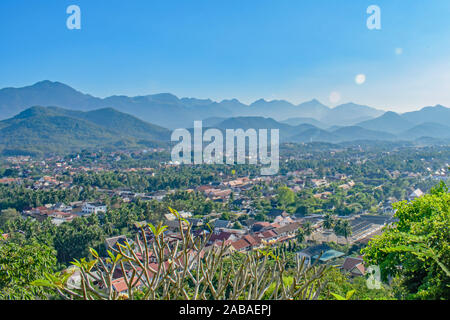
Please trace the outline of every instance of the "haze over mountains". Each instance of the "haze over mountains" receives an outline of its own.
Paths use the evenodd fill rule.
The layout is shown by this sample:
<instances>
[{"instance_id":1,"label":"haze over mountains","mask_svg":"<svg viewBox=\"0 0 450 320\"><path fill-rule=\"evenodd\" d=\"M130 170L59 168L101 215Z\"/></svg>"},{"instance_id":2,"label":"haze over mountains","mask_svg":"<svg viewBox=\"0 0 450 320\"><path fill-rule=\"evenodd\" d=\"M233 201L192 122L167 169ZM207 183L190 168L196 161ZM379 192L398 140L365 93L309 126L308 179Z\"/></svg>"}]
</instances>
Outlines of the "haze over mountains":
<instances>
[{"instance_id":1,"label":"haze over mountains","mask_svg":"<svg viewBox=\"0 0 450 320\"><path fill-rule=\"evenodd\" d=\"M216 102L209 99L179 98L171 94L167 93L133 97L121 96L113 96L102 99L80 92L64 84L58 82L42 81L30 86L19 88L5 88L0 90L0 119L7 119L32 106L53 106L82 111L89 111L102 108L112 108L135 116L148 122L168 128L191 127L194 120L202 120L213 117L261 116L273 118L278 121L286 120L290 118L312 118L320 121L329 126L334 125L352 125L363 120L367 120L380 115L385 112L370 107L357 105L352 103L345 104L334 108L330 108L315 100L296 105L283 100L268 101L261 99L249 105L244 104L235 99Z\"/></svg>"},{"instance_id":2,"label":"haze over mountains","mask_svg":"<svg viewBox=\"0 0 450 320\"><path fill-rule=\"evenodd\" d=\"M0 119L7 119L0 122L0 153L6 154L61 152L73 151L85 148L111 148L137 146L152 146L168 142L170 138L170 130L165 128L192 128L194 120L203 120L204 127L216 127L220 129L280 129L280 142L311 142L316 141L336 143L361 140L407 141L424 140L428 142L446 143L450 142L450 109L440 105L402 114L390 111L386 112L366 106L349 103L330 108L315 100L296 105L283 100L266 101L262 99L247 106L235 99L216 102L208 99L178 98L171 94L158 94L138 97L114 96L102 99L85 94L59 82L42 81L34 85L22 88L6 88L0 90Z\"/></svg>"}]
</instances>

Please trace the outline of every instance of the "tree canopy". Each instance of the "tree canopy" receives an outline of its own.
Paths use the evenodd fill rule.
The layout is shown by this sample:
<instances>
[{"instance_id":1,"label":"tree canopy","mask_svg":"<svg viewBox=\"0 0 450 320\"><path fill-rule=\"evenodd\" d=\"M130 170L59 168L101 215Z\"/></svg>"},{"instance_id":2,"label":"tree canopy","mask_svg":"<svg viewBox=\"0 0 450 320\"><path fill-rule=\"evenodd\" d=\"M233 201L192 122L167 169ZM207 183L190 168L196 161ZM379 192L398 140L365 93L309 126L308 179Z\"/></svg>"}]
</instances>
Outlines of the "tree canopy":
<instances>
[{"instance_id":1,"label":"tree canopy","mask_svg":"<svg viewBox=\"0 0 450 320\"><path fill-rule=\"evenodd\" d=\"M448 271L450 264L450 249L449 245L450 235L449 229L450 221L450 195L445 184L441 182L441 185L432 189L430 193L410 202L404 201L395 204L397 222L386 229L384 233L370 242L368 247L363 250L367 263L379 265L385 279L389 276L395 276L399 277L408 299L450 299L450 276Z\"/></svg>"}]
</instances>

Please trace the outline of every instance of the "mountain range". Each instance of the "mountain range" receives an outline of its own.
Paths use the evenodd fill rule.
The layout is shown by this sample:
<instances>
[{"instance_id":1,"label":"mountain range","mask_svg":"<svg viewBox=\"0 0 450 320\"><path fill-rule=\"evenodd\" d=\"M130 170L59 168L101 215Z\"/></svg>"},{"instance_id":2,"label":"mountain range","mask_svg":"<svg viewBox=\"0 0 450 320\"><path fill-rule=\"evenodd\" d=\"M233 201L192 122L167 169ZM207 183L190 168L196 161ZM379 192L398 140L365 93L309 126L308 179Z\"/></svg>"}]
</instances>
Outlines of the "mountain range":
<instances>
[{"instance_id":1,"label":"mountain range","mask_svg":"<svg viewBox=\"0 0 450 320\"><path fill-rule=\"evenodd\" d=\"M317 100L313 100L296 105L284 100L278 100L268 101L261 99L249 105L242 103L236 99L226 100L216 102L209 99L179 98L169 93L164 93L151 95L131 97L125 96L112 96L105 98L100 98L82 93L60 82L54 82L46 80L33 85L20 88L5 88L0 90L0 120L9 118L32 106L56 106L73 110L88 111L105 108L110 108L133 115L145 121L167 128L191 127L194 121L217 117L225 118L243 116L260 116L269 117L279 121L295 118L311 118L323 122L325 126L340 125L350 125L379 116L385 112L367 106L363 106L352 103L345 104L332 108L324 105Z\"/></svg>"},{"instance_id":2,"label":"mountain range","mask_svg":"<svg viewBox=\"0 0 450 320\"><path fill-rule=\"evenodd\" d=\"M450 127L439 123L433 123L427 122L416 125L412 124L399 130L389 126L390 122L384 123L383 121L384 117L382 116L371 121L380 124L380 128L386 128L390 130L373 128L372 124L367 122L352 126L332 127L328 129L322 129L308 123L293 125L278 122L271 118L255 117L244 117L230 118L214 124L214 127L224 130L241 128L245 130L252 128L257 129L280 129L280 142L295 142L299 143L310 142L323 142L338 143L342 142L366 140L393 141L413 141L420 138L425 137L437 139L450 139ZM449 115L450 115L450 109L446 108Z\"/></svg>"},{"instance_id":3,"label":"mountain range","mask_svg":"<svg viewBox=\"0 0 450 320\"><path fill-rule=\"evenodd\" d=\"M315 100L296 105L283 100L266 101L262 99L250 105L243 104L236 99L217 102L208 99L180 98L170 94L160 94L136 97L114 96L102 99L81 93L70 87L58 82L43 81L31 86L22 88L6 88L0 90L0 119L5 119L0 122L0 153L4 155L70 152L82 149L110 149L166 145L170 138L171 131L167 128L181 127L192 128L194 120L203 120L203 126L223 129L279 129L281 142L320 142L337 143L366 140L373 141L418 141L426 143L448 143L450 139L450 109L439 105L401 114L390 111L386 112L365 106L349 103L333 108L328 107Z\"/></svg>"}]
</instances>

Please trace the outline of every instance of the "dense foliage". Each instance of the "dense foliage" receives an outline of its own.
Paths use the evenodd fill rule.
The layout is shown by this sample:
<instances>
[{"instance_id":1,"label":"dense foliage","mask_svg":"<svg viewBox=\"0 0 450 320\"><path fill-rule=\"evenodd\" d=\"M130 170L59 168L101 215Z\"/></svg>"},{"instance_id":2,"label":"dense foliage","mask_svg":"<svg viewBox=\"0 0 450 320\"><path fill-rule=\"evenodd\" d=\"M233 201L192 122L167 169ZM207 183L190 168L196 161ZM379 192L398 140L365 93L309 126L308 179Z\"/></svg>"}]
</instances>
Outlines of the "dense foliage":
<instances>
[{"instance_id":1,"label":"dense foliage","mask_svg":"<svg viewBox=\"0 0 450 320\"><path fill-rule=\"evenodd\" d=\"M28 241L18 244L14 242L0 241L0 299L15 299L26 300L40 298L47 298L48 291L44 288L38 287L31 285L32 282L43 277L45 273L53 271L56 267L56 263L55 252L49 247L36 241Z\"/></svg>"},{"instance_id":2,"label":"dense foliage","mask_svg":"<svg viewBox=\"0 0 450 320\"><path fill-rule=\"evenodd\" d=\"M398 276L402 286L406 289L404 298L419 299L450 299L450 229L450 195L446 186L442 183L439 187L432 189L431 193L408 203L404 201L394 205L397 210L395 217L399 218L396 224L387 228L383 234L372 241L367 248L362 251L366 254L365 259L369 264L379 264L385 279L389 276Z\"/></svg>"}]
</instances>

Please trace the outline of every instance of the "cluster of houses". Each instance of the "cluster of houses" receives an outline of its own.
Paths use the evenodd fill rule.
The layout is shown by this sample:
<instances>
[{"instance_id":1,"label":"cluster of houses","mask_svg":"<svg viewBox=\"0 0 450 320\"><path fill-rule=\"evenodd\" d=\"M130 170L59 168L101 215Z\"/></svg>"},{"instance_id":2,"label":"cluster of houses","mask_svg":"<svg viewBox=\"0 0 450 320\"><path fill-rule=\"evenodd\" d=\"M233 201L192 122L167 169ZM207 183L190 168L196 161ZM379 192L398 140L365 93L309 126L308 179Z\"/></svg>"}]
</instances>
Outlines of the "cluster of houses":
<instances>
[{"instance_id":1,"label":"cluster of houses","mask_svg":"<svg viewBox=\"0 0 450 320\"><path fill-rule=\"evenodd\" d=\"M220 219L210 222L211 227L209 232L205 230L203 222L199 219L192 219L192 213L181 211L180 216L190 224L193 236L201 236L207 234L207 243L205 248L198 254L203 255L214 246L219 247L225 245L228 249L225 254L229 255L236 252L244 253L264 247L281 243L288 241L296 237L297 231L305 221L301 219L293 219L283 211L276 216L273 222L262 222L254 221L243 230L233 229L229 221ZM305 263L311 263L317 260L320 263L331 263L340 257L338 265L342 271L353 277L365 275L366 270L362 256L354 256L344 257L345 253L334 250L326 242L320 243L312 240L311 245L297 253L299 259L305 259ZM165 231L165 239L170 243L181 240L180 225L178 219L167 214L165 225L169 226ZM125 235L105 239L105 246L108 250L117 249L118 245L130 244L138 258L142 261L144 260L137 245ZM122 269L117 268L113 275L112 282L112 288L119 294L126 294L128 289ZM150 250L147 255L149 260L149 266L154 270L158 269L158 258ZM313 222L312 228L316 232L320 231L322 220L317 216L315 219L308 218ZM71 278L71 283L79 282L79 273L75 273ZM134 274L130 268L126 270L128 280ZM143 279L136 280L135 287L143 286ZM146 221L136 224L136 229L146 224ZM149 232L147 238L150 243L153 239ZM188 252L193 257L198 253ZM164 265L168 265L169 261L164 261ZM188 227L182 223L181 228Z\"/></svg>"},{"instance_id":2,"label":"cluster of houses","mask_svg":"<svg viewBox=\"0 0 450 320\"><path fill-rule=\"evenodd\" d=\"M101 213L99 212L107 213L107 206L102 203L96 202L72 202L69 206L62 203L52 204L48 204L44 206L33 208L26 209L22 211L22 216L26 218L30 217L39 221L42 221L50 218L52 223L56 225L59 225L65 222L69 222L77 217Z\"/></svg>"}]
</instances>

